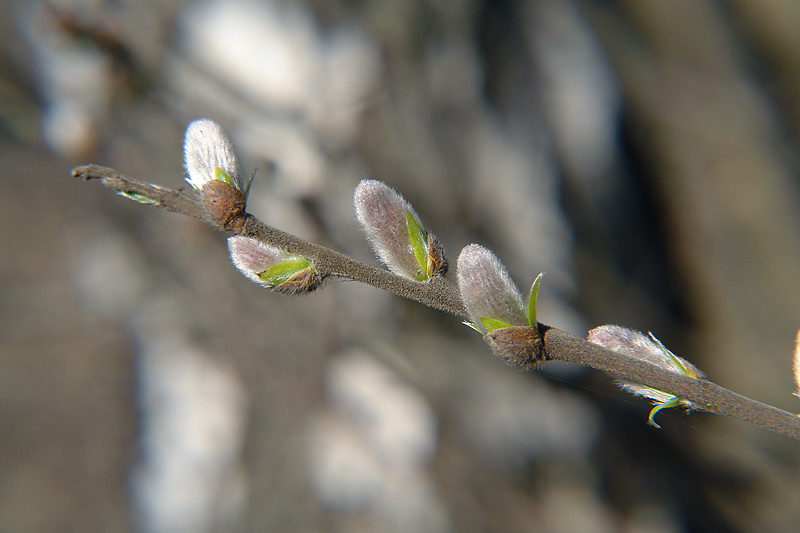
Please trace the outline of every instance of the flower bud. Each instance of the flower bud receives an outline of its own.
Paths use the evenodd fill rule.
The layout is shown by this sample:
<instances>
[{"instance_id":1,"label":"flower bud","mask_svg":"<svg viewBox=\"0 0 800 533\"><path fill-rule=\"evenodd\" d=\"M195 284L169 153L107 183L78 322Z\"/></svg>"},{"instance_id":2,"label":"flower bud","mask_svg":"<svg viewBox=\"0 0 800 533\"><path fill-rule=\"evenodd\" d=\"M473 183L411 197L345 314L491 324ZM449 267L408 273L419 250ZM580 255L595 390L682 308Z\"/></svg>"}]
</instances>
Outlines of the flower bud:
<instances>
[{"instance_id":1,"label":"flower bud","mask_svg":"<svg viewBox=\"0 0 800 533\"><path fill-rule=\"evenodd\" d=\"M588 340L609 349L652 364L670 372L687 376L697 379L702 379L706 376L691 363L677 356L663 345L652 333L647 336L640 332L615 325L604 325L589 331ZM687 400L648 386L624 380L618 380L617 383L626 391L652 400L656 405L651 411L648 418L648 422L655 427L659 427L654 420L655 414L661 409L673 407L696 408L693 404Z\"/></svg>"},{"instance_id":2,"label":"flower bud","mask_svg":"<svg viewBox=\"0 0 800 533\"><path fill-rule=\"evenodd\" d=\"M511 326L526 326L530 325L524 312L522 297L500 260L489 250L477 244L471 244L462 250L457 261L457 280L461 295L474 327L484 334L493 330Z\"/></svg>"},{"instance_id":3,"label":"flower bud","mask_svg":"<svg viewBox=\"0 0 800 533\"><path fill-rule=\"evenodd\" d=\"M362 180L357 187L354 196L354 202L357 218L364 228L371 245L381 261L392 271L405 277L419 281L426 281L432 277L445 274L447 267L447 262L442 248L435 237L426 232L412 206L396 191L382 182L375 180Z\"/></svg>"},{"instance_id":4,"label":"flower bud","mask_svg":"<svg viewBox=\"0 0 800 533\"><path fill-rule=\"evenodd\" d=\"M493 353L508 364L524 371L538 369L545 360L542 352L543 344L542 338L536 326L525 326L513 326L496 329L485 334L485 339Z\"/></svg>"},{"instance_id":5,"label":"flower bud","mask_svg":"<svg viewBox=\"0 0 800 533\"><path fill-rule=\"evenodd\" d=\"M188 175L186 179L194 189L200 191L201 201L206 214L210 220L227 230L232 231L238 230L243 226L246 203L240 169L230 141L218 124L209 119L199 119L194 121L187 127L184 144L185 165Z\"/></svg>"},{"instance_id":6,"label":"flower bud","mask_svg":"<svg viewBox=\"0 0 800 533\"><path fill-rule=\"evenodd\" d=\"M209 119L205 118L193 121L187 128L185 135L184 148L185 167L188 175L186 179L195 190L202 190L204 185L214 180L221 180L242 191L244 190L240 169L231 142L217 123Z\"/></svg>"},{"instance_id":7,"label":"flower bud","mask_svg":"<svg viewBox=\"0 0 800 533\"><path fill-rule=\"evenodd\" d=\"M312 261L305 258L289 253L251 237L238 236L228 238L228 245L230 256L236 268L249 279L254 282L282 293L295 295L309 293L321 285L322 278L317 272Z\"/></svg>"}]
</instances>

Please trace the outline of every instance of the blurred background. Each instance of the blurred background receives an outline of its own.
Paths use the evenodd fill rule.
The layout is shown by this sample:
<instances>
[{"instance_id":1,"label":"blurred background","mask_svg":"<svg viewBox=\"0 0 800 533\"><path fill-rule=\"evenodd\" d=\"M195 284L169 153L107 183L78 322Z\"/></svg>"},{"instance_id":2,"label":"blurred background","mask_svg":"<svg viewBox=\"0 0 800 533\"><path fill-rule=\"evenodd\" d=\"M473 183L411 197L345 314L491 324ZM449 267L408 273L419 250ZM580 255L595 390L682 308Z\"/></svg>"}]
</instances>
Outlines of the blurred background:
<instances>
[{"instance_id":1,"label":"blurred background","mask_svg":"<svg viewBox=\"0 0 800 533\"><path fill-rule=\"evenodd\" d=\"M270 224L375 264L352 211L352 191L361 178L381 179L401 191L445 246L452 266L462 246L478 241L499 255L523 291L544 270L539 320L582 337L593 326L612 322L652 333L724 387L791 411L800 411L789 369L800 320L800 4L794 0L666 1L518 0L205 0L199 1L5 0L0 39L0 532L125 531L569 532L796 531L800 520L800 444L741 422L699 413L661 412L661 431L645 425L649 404L620 391L606 374L550 363L542 373L521 374L494 359L478 335L454 318L356 283L330 281L312 296L291 298L260 289L231 268L223 235L194 220L142 206L69 176L72 166L93 162L152 183L183 188L182 137L187 123L202 116L219 121L233 140L246 174L257 168L248 210Z\"/></svg>"}]
</instances>

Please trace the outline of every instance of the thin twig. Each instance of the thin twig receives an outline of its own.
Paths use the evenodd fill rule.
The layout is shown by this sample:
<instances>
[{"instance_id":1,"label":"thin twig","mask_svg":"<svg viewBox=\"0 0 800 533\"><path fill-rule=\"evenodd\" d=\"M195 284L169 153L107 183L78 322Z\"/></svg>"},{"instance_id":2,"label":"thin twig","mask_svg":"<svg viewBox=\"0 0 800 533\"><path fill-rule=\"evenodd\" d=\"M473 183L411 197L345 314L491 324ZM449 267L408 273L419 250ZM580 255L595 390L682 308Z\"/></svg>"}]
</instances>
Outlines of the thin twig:
<instances>
[{"instance_id":1,"label":"thin twig","mask_svg":"<svg viewBox=\"0 0 800 533\"><path fill-rule=\"evenodd\" d=\"M442 277L433 278L426 282L414 281L398 275L388 270L367 264L325 247L310 242L267 225L249 214L240 235L249 236L312 260L316 269L323 277L329 275L365 283L403 297L462 318L469 318L457 289L454 285Z\"/></svg>"},{"instance_id":2,"label":"thin twig","mask_svg":"<svg viewBox=\"0 0 800 533\"><path fill-rule=\"evenodd\" d=\"M728 416L766 428L790 437L800 439L800 416L782 410L745 397L706 380L700 380L668 371L649 363L603 347L559 330L540 324L538 330L542 332L542 355L547 360L556 360L584 365L611 374L616 377L651 387L690 401L696 409ZM333 276L362 282L462 318L468 318L468 314L456 287L442 276L426 282L412 281L387 270L367 264L267 225L249 214L237 234L251 237L313 260L315 267L322 276ZM202 220L218 229L223 229L208 218L197 200L178 191L142 182L123 175L112 169L96 165L88 165L74 168L71 175L87 180L100 180L103 185L130 198Z\"/></svg>"},{"instance_id":3,"label":"thin twig","mask_svg":"<svg viewBox=\"0 0 800 533\"><path fill-rule=\"evenodd\" d=\"M793 438L800 439L800 416L754 400L736 393L707 380L698 380L685 375L667 371L645 361L631 357L619 352L612 351L554 328L545 328L544 337L545 357L549 360L556 360L588 366L627 380L661 390L690 401L696 409L731 417L763 427Z\"/></svg>"},{"instance_id":4,"label":"thin twig","mask_svg":"<svg viewBox=\"0 0 800 533\"><path fill-rule=\"evenodd\" d=\"M313 243L265 224L248 213L245 223L236 234L252 237L290 252L310 259L321 276L332 276L362 282L425 305L467 319L468 315L456 287L443 277L437 277L425 282L410 280L385 269L361 262L331 249ZM202 207L198 201L178 191L143 182L121 174L113 169L93 164L74 168L71 175L86 180L98 179L105 186L128 197L149 199L148 204L202 220L218 229L223 230L204 214Z\"/></svg>"},{"instance_id":5,"label":"thin twig","mask_svg":"<svg viewBox=\"0 0 800 533\"><path fill-rule=\"evenodd\" d=\"M100 180L103 185L124 196L134 199L137 194L141 197L138 201L160 207L172 212L185 215L211 223L204 214L202 207L197 200L184 194L180 191L143 182L121 174L113 169L93 164L76 167L72 170L72 176L86 180ZM150 202L143 202L144 198L150 199Z\"/></svg>"}]
</instances>

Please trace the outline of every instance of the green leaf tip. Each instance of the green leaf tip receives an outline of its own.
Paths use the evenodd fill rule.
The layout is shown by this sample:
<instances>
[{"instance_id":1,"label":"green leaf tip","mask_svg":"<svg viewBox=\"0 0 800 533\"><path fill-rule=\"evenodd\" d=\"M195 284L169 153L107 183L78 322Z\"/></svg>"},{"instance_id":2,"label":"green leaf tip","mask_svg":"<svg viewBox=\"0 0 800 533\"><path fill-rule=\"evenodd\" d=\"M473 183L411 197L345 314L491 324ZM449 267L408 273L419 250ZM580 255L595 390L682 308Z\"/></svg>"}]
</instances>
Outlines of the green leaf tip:
<instances>
[{"instance_id":1,"label":"green leaf tip","mask_svg":"<svg viewBox=\"0 0 800 533\"><path fill-rule=\"evenodd\" d=\"M676 355L663 344L659 339L654 336L652 332L648 332L650 339L656 343L667 354L678 369L685 375L696 379L700 379L704 377L703 373L691 366L684 360Z\"/></svg>"},{"instance_id":2,"label":"green leaf tip","mask_svg":"<svg viewBox=\"0 0 800 533\"><path fill-rule=\"evenodd\" d=\"M427 234L417 219L411 211L407 210L406 217L409 239L416 259L420 267L420 273L418 277L418 281L425 281L428 279L427 268L428 255L427 238Z\"/></svg>"},{"instance_id":3,"label":"green leaf tip","mask_svg":"<svg viewBox=\"0 0 800 533\"><path fill-rule=\"evenodd\" d=\"M510 324L501 320L496 319L488 317L480 317L481 324L487 329L487 333L498 329L510 327Z\"/></svg>"},{"instance_id":4,"label":"green leaf tip","mask_svg":"<svg viewBox=\"0 0 800 533\"><path fill-rule=\"evenodd\" d=\"M225 182L233 187L237 187L237 184L233 180L229 174L221 168L218 167L214 169L214 179Z\"/></svg>"},{"instance_id":5,"label":"green leaf tip","mask_svg":"<svg viewBox=\"0 0 800 533\"><path fill-rule=\"evenodd\" d=\"M678 397L673 396L672 398L659 403L654 406L649 413L647 422L652 426L657 429L661 429L661 426L655 422L654 417L660 410L665 409L684 406L685 402Z\"/></svg>"},{"instance_id":6,"label":"green leaf tip","mask_svg":"<svg viewBox=\"0 0 800 533\"><path fill-rule=\"evenodd\" d=\"M527 316L529 325L534 327L538 324L537 313L537 305L540 282L544 273L540 273L535 279L531 287L531 288L528 300Z\"/></svg>"},{"instance_id":7,"label":"green leaf tip","mask_svg":"<svg viewBox=\"0 0 800 533\"><path fill-rule=\"evenodd\" d=\"M279 285L285 282L299 272L306 268L313 267L312 263L305 259L290 259L276 264L268 268L264 271L258 274L259 278L268 283L275 285Z\"/></svg>"},{"instance_id":8,"label":"green leaf tip","mask_svg":"<svg viewBox=\"0 0 800 533\"><path fill-rule=\"evenodd\" d=\"M118 191L118 194L126 198L137 202L142 204L151 205L156 205L160 202L155 199L138 192Z\"/></svg>"},{"instance_id":9,"label":"green leaf tip","mask_svg":"<svg viewBox=\"0 0 800 533\"><path fill-rule=\"evenodd\" d=\"M651 333L647 335L635 330L613 325L605 325L593 329L589 332L588 340L609 349L648 363L672 373L700 380L705 378L704 373L686 360L676 355ZM621 380L617 382L625 391L650 399L654 405L648 416L648 423L655 427L659 427L654 420L655 415L662 409L681 407L687 409L699 409L691 401L653 387L626 380Z\"/></svg>"}]
</instances>

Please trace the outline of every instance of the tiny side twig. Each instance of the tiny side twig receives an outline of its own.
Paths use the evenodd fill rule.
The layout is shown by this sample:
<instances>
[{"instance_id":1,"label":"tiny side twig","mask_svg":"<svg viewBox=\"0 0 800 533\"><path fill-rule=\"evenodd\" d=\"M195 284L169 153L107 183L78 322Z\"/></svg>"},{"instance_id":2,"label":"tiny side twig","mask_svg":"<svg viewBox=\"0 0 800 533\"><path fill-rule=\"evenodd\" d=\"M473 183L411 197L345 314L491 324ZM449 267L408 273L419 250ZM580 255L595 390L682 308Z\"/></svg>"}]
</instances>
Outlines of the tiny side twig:
<instances>
[{"instance_id":1,"label":"tiny side twig","mask_svg":"<svg viewBox=\"0 0 800 533\"><path fill-rule=\"evenodd\" d=\"M619 378L649 386L690 401L696 409L727 416L751 423L793 438L800 439L800 416L740 395L704 379L697 379L667 371L647 362L603 347L554 328L539 324L542 344L541 353L544 359L579 364L603 371ZM390 271L367 264L325 247L310 242L267 225L248 213L244 222L235 234L248 236L311 259L322 277L332 276L362 282L462 318L469 318L457 288L442 276L423 282L409 280ZM167 210L199 219L218 229L224 229L206 216L198 200L179 191L142 182L106 167L92 164L74 168L71 175L86 180L98 180L105 186L130 198L139 199L146 198L148 203Z\"/></svg>"}]
</instances>

